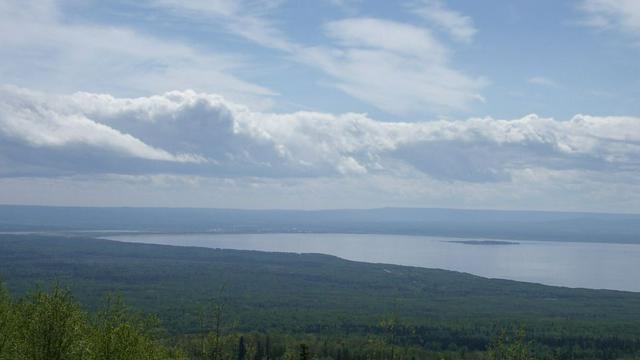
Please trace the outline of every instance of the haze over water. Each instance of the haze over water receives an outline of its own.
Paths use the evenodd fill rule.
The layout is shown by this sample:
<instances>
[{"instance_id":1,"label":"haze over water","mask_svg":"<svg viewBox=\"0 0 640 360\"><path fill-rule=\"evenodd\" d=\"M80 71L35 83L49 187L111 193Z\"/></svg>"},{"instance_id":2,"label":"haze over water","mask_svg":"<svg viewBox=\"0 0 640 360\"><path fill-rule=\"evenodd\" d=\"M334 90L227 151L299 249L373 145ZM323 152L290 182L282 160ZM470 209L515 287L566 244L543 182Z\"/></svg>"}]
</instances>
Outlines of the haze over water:
<instances>
[{"instance_id":1,"label":"haze over water","mask_svg":"<svg viewBox=\"0 0 640 360\"><path fill-rule=\"evenodd\" d=\"M488 245L453 242L457 240L466 241L470 240L421 236L338 234L154 234L150 235L119 235L108 239L130 242L229 249L303 253L319 253L333 255L350 260L379 263L385 263L459 271L490 278L499 278L561 286L600 289L608 289L640 292L640 280L637 276L640 272L640 245L634 244L590 243L539 241L519 241L515 244Z\"/></svg>"}]
</instances>

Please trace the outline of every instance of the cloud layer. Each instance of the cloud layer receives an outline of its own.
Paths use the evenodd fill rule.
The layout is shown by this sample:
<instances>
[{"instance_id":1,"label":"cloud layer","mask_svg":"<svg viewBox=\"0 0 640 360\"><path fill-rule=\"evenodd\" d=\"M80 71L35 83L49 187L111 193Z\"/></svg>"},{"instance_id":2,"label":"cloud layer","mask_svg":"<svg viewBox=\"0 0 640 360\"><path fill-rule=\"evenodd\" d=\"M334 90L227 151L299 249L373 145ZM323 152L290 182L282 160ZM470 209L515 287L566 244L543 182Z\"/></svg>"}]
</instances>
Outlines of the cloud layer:
<instances>
[{"instance_id":1,"label":"cloud layer","mask_svg":"<svg viewBox=\"0 0 640 360\"><path fill-rule=\"evenodd\" d=\"M589 16L586 22L587 25L607 30L611 29L623 32L634 38L637 44L640 44L640 2L633 0L584 0L581 5L581 9Z\"/></svg>"},{"instance_id":2,"label":"cloud layer","mask_svg":"<svg viewBox=\"0 0 640 360\"><path fill-rule=\"evenodd\" d=\"M228 32L257 45L284 53L291 60L322 72L328 79L324 81L343 92L372 106L392 114L401 115L421 113L442 113L465 110L475 103L484 101L480 93L487 84L485 78L471 76L453 66L450 51L446 44L435 36L428 27L380 18L359 16L324 22L321 29L326 39L318 43L294 41L277 27L265 14L283 2L279 1L258 2L217 0L212 2L194 1L149 0L151 7L170 11L174 14L190 20L198 19L221 26ZM457 41L470 42L476 31L470 18L448 9L439 1L423 1L419 6L411 7L411 11L449 33Z\"/></svg>"},{"instance_id":3,"label":"cloud layer","mask_svg":"<svg viewBox=\"0 0 640 360\"><path fill-rule=\"evenodd\" d=\"M296 2L281 0L146 0L135 2L108 2L53 0L0 0L0 202L72 204L223 206L269 207L432 206L592 209L640 211L640 120L637 116L634 57L638 48L609 41L595 56L583 56L597 47L579 31L564 31L579 15L584 23L607 33L620 32L633 41L640 39L640 8L636 0L580 0L575 7L543 3L488 7L433 0L408 0L400 2L319 1L300 8ZM578 111L601 114L631 114L637 117L574 115ZM526 14L549 14L531 21L517 15L526 8ZM527 112L565 114L555 118L535 115ZM497 115L464 119L468 113ZM289 109L323 109L319 111L293 112Z\"/></svg>"},{"instance_id":4,"label":"cloud layer","mask_svg":"<svg viewBox=\"0 0 640 360\"><path fill-rule=\"evenodd\" d=\"M480 78L472 78L450 66L449 49L434 37L428 29L422 27L374 18L348 18L325 24L325 32L336 44L332 47L311 47L300 49L296 55L301 61L320 68L335 79L335 86L350 95L373 105L390 113L399 114L418 113L425 108L437 111L458 110L463 109L478 101L484 101L479 91L486 85L486 81Z\"/></svg>"},{"instance_id":5,"label":"cloud layer","mask_svg":"<svg viewBox=\"0 0 640 360\"><path fill-rule=\"evenodd\" d=\"M226 100L221 96L190 91L175 91L149 97L119 98L104 94L82 93L61 96L44 94L13 87L3 87L0 91L0 160L4 163L2 176L101 173L138 174L170 173L214 177L240 177L291 178L327 176L349 177L365 175L422 176L448 181L485 182L510 181L515 173L529 169L574 170L614 173L640 171L640 119L629 117L600 117L579 115L564 121L532 115L510 120L479 118L457 121L442 120L411 123L377 121L363 114L350 113L338 115L314 112L272 113L259 112Z\"/></svg>"},{"instance_id":6,"label":"cloud layer","mask_svg":"<svg viewBox=\"0 0 640 360\"><path fill-rule=\"evenodd\" d=\"M448 32L455 40L465 42L471 42L477 31L471 18L447 8L442 0L423 0L416 2L418 3L411 7L414 12L421 17Z\"/></svg>"},{"instance_id":7,"label":"cloud layer","mask_svg":"<svg viewBox=\"0 0 640 360\"><path fill-rule=\"evenodd\" d=\"M205 91L221 92L232 98L268 105L269 99L277 93L267 88L244 80L235 75L254 64L244 57L229 51L224 52L207 49L173 38L162 39L120 24L104 24L70 19L62 1L50 0L30 0L18 1L0 1L0 75L3 84L9 83L56 92L71 92L79 89L104 92L116 92L122 94L146 94L178 88L189 88Z\"/></svg>"}]
</instances>

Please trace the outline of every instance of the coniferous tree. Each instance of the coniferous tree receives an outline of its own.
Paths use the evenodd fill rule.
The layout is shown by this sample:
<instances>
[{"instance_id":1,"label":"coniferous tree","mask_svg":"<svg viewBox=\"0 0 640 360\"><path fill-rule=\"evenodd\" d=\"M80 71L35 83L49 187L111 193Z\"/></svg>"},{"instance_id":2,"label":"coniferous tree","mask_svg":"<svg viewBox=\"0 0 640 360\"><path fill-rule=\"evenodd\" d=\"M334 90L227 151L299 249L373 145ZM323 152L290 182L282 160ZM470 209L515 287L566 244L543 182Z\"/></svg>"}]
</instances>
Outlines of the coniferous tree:
<instances>
[{"instance_id":1,"label":"coniferous tree","mask_svg":"<svg viewBox=\"0 0 640 360\"><path fill-rule=\"evenodd\" d=\"M309 360L310 358L309 349L307 345L303 343L301 344L300 345L300 360Z\"/></svg>"},{"instance_id":2,"label":"coniferous tree","mask_svg":"<svg viewBox=\"0 0 640 360\"><path fill-rule=\"evenodd\" d=\"M0 283L0 360L5 360L16 358L15 349L15 335L16 325L15 313L13 310L13 304L9 295L5 287Z\"/></svg>"},{"instance_id":3,"label":"coniferous tree","mask_svg":"<svg viewBox=\"0 0 640 360\"><path fill-rule=\"evenodd\" d=\"M257 338L256 341L256 351L254 356L254 360L261 360L264 358L264 354L261 341L260 342L260 338Z\"/></svg>"},{"instance_id":4,"label":"coniferous tree","mask_svg":"<svg viewBox=\"0 0 640 360\"><path fill-rule=\"evenodd\" d=\"M265 343L265 350L266 360L268 360L270 359L271 351L271 345L269 336L267 335Z\"/></svg>"},{"instance_id":5,"label":"coniferous tree","mask_svg":"<svg viewBox=\"0 0 640 360\"><path fill-rule=\"evenodd\" d=\"M239 340L238 349L238 360L245 360L246 354L246 349L243 336L240 336Z\"/></svg>"}]
</instances>

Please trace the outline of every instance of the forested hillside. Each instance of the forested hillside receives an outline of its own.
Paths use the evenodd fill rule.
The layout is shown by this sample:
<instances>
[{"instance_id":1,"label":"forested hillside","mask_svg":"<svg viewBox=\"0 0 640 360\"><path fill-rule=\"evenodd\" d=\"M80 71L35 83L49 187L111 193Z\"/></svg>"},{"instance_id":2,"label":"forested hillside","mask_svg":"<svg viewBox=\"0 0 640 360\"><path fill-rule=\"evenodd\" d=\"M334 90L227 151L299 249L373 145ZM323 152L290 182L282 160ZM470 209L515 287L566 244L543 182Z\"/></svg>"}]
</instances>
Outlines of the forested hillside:
<instances>
[{"instance_id":1,"label":"forested hillside","mask_svg":"<svg viewBox=\"0 0 640 360\"><path fill-rule=\"evenodd\" d=\"M304 343L312 354L346 352L354 356L377 353L378 358L389 358L380 352L394 349L396 359L406 355L458 358L473 358L487 355L486 350L501 342L501 334L506 331L504 340L521 331L524 335L518 344L526 344L530 352L538 358L616 358L640 354L640 293L561 288L501 280L492 280L455 272L389 265L352 262L326 255L271 253L135 244L88 238L22 235L2 235L0 242L0 275L14 296L22 296L40 284L45 290L55 284L68 289L74 297L91 315L99 310L108 294L118 294L135 310L158 316L167 333L163 338L166 344L180 346L189 356L197 356L203 334L216 334L237 351L239 336L249 346L265 346L267 339L281 348L281 356ZM210 349L213 337L208 339L206 347Z\"/></svg>"}]
</instances>

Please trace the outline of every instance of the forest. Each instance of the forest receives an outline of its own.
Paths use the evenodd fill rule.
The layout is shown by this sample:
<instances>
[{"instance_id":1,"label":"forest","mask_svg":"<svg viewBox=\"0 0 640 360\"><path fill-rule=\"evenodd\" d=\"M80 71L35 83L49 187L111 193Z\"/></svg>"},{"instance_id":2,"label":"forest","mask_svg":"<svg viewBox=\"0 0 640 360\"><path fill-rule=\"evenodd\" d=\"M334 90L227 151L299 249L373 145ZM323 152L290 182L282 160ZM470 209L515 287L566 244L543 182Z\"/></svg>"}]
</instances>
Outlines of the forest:
<instances>
[{"instance_id":1,"label":"forest","mask_svg":"<svg viewBox=\"0 0 640 360\"><path fill-rule=\"evenodd\" d=\"M2 235L0 239L0 276L4 284L0 308L0 359L415 359L631 359L640 357L640 293L564 288L485 278L456 272L380 264L358 263L320 254L293 254L209 249L126 243L85 237L22 235Z\"/></svg>"},{"instance_id":2,"label":"forest","mask_svg":"<svg viewBox=\"0 0 640 360\"><path fill-rule=\"evenodd\" d=\"M419 347L402 345L395 342L396 325L392 323L382 323L390 337L381 336L364 341L353 339L319 339L311 336L301 337L252 333L248 334L222 334L218 325L212 330L171 340L166 337L156 318L132 312L119 298L110 297L105 300L104 307L93 315L85 312L68 291L56 286L49 292L38 290L16 301L12 300L4 287L0 287L0 359L167 359L236 359L241 360L280 359L410 359L432 357L433 353ZM508 335L502 334L489 344L486 352L473 352L471 358L529 358L531 351L525 341L523 331ZM457 355L455 351L439 352L437 358ZM222 313L219 307L213 315L218 322Z\"/></svg>"}]
</instances>

